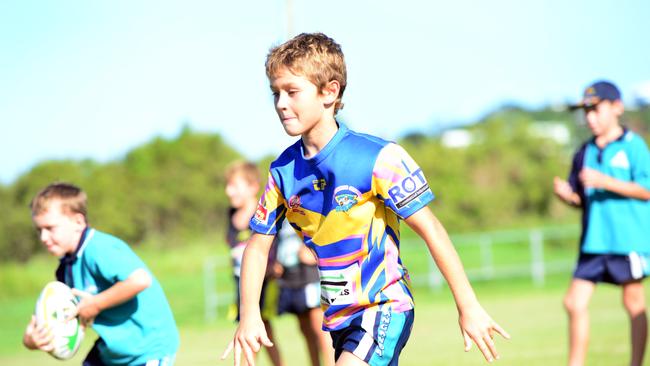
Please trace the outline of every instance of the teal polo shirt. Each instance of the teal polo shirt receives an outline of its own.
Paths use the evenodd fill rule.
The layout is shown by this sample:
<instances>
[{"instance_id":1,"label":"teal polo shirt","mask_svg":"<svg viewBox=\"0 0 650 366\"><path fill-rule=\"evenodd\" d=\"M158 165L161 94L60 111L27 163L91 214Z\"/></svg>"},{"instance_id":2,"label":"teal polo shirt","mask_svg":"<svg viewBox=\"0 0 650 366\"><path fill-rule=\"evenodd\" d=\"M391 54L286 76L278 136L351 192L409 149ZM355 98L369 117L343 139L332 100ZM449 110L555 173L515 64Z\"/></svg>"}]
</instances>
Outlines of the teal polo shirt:
<instances>
[{"instance_id":1,"label":"teal polo shirt","mask_svg":"<svg viewBox=\"0 0 650 366\"><path fill-rule=\"evenodd\" d=\"M574 164L569 180L575 191L580 194L583 204L583 231L580 250L584 253L599 254L628 254L633 251L646 254L650 254L650 202L622 196L607 190L583 187L578 179L578 175L582 167L593 169L621 181L637 183L650 191L650 154L644 141L640 136L626 129L619 139L611 142L602 149L598 147L593 139L584 144L574 158Z\"/></svg>"},{"instance_id":2,"label":"teal polo shirt","mask_svg":"<svg viewBox=\"0 0 650 366\"><path fill-rule=\"evenodd\" d=\"M105 343L99 345L100 357L106 365L129 365L144 364L149 360L158 359L175 354L179 345L179 336L171 309L159 283L139 257L120 239L94 229L89 229L77 253L77 259L72 265L72 287L93 294L97 294L126 279L137 269L144 269L151 275L152 281L150 286L125 303L103 311L96 317L92 327Z\"/></svg>"}]
</instances>

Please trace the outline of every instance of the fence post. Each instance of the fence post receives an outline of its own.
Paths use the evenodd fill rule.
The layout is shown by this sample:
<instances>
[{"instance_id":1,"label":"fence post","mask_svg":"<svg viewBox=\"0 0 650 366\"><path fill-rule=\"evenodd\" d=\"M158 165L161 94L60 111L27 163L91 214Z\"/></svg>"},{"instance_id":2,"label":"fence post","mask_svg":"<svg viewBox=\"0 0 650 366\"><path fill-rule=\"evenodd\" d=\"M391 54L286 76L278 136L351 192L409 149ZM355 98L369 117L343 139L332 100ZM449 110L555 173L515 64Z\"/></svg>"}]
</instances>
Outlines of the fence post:
<instances>
[{"instance_id":1,"label":"fence post","mask_svg":"<svg viewBox=\"0 0 650 366\"><path fill-rule=\"evenodd\" d=\"M219 304L218 294L216 290L216 269L217 265L215 257L206 257L203 264L204 290L204 318L207 323L212 322L218 317L218 302Z\"/></svg>"},{"instance_id":2,"label":"fence post","mask_svg":"<svg viewBox=\"0 0 650 366\"><path fill-rule=\"evenodd\" d=\"M480 239L481 266L481 271L485 279L490 279L494 277L493 255L492 250L492 241L490 237L486 235L482 235Z\"/></svg>"},{"instance_id":3,"label":"fence post","mask_svg":"<svg viewBox=\"0 0 650 366\"><path fill-rule=\"evenodd\" d=\"M530 239L531 261L531 273L534 284L538 286L544 285L545 279L545 267L544 263L543 242L543 234L539 229L530 231Z\"/></svg>"},{"instance_id":4,"label":"fence post","mask_svg":"<svg viewBox=\"0 0 650 366\"><path fill-rule=\"evenodd\" d=\"M429 279L429 285L431 289L435 290L439 290L442 286L442 276L439 271L439 270L436 265L435 262L431 256L427 256L429 257L428 264L429 262Z\"/></svg>"}]
</instances>

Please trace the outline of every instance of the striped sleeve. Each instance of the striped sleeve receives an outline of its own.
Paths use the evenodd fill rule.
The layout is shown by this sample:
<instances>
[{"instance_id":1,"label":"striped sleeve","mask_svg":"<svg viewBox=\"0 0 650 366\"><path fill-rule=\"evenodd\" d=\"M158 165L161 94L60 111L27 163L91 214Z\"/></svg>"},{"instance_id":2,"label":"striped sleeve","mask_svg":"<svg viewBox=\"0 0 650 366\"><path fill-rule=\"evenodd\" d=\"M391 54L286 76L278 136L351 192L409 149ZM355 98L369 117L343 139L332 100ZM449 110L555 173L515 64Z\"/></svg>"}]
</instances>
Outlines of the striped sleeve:
<instances>
[{"instance_id":1,"label":"striped sleeve","mask_svg":"<svg viewBox=\"0 0 650 366\"><path fill-rule=\"evenodd\" d=\"M268 179L265 189L258 203L256 211L250 222L250 227L253 231L264 234L275 235L281 227L286 213L286 207L285 200L271 172L269 172Z\"/></svg>"},{"instance_id":2,"label":"striped sleeve","mask_svg":"<svg viewBox=\"0 0 650 366\"><path fill-rule=\"evenodd\" d=\"M434 197L422 170L402 147L393 143L389 143L379 153L373 169L372 184L374 194L384 201L385 205L403 219L408 217L432 201Z\"/></svg>"}]
</instances>

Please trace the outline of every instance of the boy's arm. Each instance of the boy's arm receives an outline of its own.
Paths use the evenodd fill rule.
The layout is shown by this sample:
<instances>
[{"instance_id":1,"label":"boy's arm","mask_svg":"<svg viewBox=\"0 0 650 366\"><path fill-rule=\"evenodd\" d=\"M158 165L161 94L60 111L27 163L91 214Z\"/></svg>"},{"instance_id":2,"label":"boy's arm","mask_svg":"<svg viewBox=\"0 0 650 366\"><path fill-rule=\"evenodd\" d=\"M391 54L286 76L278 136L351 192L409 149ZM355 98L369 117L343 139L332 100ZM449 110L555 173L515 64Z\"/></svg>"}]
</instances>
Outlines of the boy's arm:
<instances>
[{"instance_id":1,"label":"boy's arm","mask_svg":"<svg viewBox=\"0 0 650 366\"><path fill-rule=\"evenodd\" d=\"M576 193L568 182L556 176L554 179L554 192L556 196L566 203L572 206L579 207L583 204L580 196Z\"/></svg>"},{"instance_id":2,"label":"boy's arm","mask_svg":"<svg viewBox=\"0 0 650 366\"><path fill-rule=\"evenodd\" d=\"M594 169L584 168L580 173L579 177L585 186L599 189L603 189L627 197L642 200L650 200L650 191L649 191L638 183L618 180L610 176L604 174Z\"/></svg>"},{"instance_id":3,"label":"boy's arm","mask_svg":"<svg viewBox=\"0 0 650 366\"><path fill-rule=\"evenodd\" d=\"M261 290L266 271L268 255L274 239L274 235L269 235L254 233L249 240L243 255L240 285L240 322L233 339L228 345L221 358L225 359L234 348L234 362L235 366L240 366L242 350L249 365L254 365L254 353L259 351L262 345L269 347L273 346L267 335L262 319L259 304Z\"/></svg>"},{"instance_id":4,"label":"boy's arm","mask_svg":"<svg viewBox=\"0 0 650 366\"><path fill-rule=\"evenodd\" d=\"M428 207L424 207L406 219L406 223L425 241L430 252L438 267L448 283L454 297L459 315L459 323L465 343L465 352L471 348L471 341L474 341L488 362L492 362L494 358L499 358L493 339L494 332L498 333L509 340L509 334L493 321L480 305L466 276L464 269L455 249L452 244L445 229Z\"/></svg>"},{"instance_id":5,"label":"boy's arm","mask_svg":"<svg viewBox=\"0 0 650 366\"><path fill-rule=\"evenodd\" d=\"M77 308L78 315L83 324L89 324L101 311L121 304L131 299L151 285L152 280L150 275L145 269L139 268L132 272L125 280L117 282L109 288L96 295L92 295L86 292L75 289L72 290L75 295L80 297L81 300Z\"/></svg>"}]
</instances>

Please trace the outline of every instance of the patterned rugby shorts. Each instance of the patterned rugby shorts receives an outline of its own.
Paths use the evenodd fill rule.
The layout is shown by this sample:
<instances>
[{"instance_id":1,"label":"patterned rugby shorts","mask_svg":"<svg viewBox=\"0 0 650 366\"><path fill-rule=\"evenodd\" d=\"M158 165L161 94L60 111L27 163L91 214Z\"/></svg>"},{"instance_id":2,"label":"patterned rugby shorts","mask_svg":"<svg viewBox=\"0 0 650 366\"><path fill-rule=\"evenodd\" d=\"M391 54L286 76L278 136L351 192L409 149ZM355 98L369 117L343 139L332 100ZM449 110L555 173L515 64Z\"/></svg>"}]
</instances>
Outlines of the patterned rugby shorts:
<instances>
[{"instance_id":1,"label":"patterned rugby shorts","mask_svg":"<svg viewBox=\"0 0 650 366\"><path fill-rule=\"evenodd\" d=\"M414 309L404 312L398 312L367 311L352 320L348 326L340 330L330 332L335 350L335 358L337 361L343 351L348 351L372 366L394 366L398 365L399 354L404 347L411 333L414 317Z\"/></svg>"}]
</instances>

